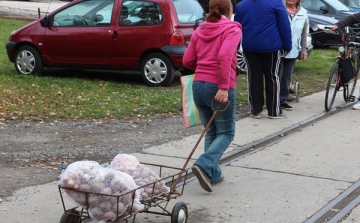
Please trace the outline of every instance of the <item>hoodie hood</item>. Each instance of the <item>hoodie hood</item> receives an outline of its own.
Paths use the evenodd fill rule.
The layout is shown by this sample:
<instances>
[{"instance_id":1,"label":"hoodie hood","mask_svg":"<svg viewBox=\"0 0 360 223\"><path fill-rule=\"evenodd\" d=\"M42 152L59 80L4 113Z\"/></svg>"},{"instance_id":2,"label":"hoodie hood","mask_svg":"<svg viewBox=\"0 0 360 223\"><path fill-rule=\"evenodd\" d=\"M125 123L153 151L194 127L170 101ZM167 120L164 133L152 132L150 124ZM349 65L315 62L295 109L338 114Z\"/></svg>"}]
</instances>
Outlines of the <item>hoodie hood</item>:
<instances>
[{"instance_id":1,"label":"hoodie hood","mask_svg":"<svg viewBox=\"0 0 360 223\"><path fill-rule=\"evenodd\" d=\"M219 33L225 33L229 30L235 28L240 28L241 31L242 29L241 25L237 22L232 21L226 18L222 18L217 22L204 22L199 26L197 30L198 38L199 38L206 42L210 42L219 36Z\"/></svg>"}]
</instances>

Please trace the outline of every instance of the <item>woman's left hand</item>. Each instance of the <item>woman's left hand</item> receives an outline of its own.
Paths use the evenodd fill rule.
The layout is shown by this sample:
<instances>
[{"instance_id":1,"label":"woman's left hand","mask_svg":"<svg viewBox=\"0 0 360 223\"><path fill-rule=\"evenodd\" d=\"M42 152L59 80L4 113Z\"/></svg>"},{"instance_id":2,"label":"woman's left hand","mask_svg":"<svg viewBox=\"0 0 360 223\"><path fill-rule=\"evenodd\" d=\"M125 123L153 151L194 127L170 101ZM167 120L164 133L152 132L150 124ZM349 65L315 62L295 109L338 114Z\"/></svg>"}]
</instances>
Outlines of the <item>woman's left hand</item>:
<instances>
[{"instance_id":1,"label":"woman's left hand","mask_svg":"<svg viewBox=\"0 0 360 223\"><path fill-rule=\"evenodd\" d=\"M307 59L307 52L302 52L301 55L301 59L304 61L308 60Z\"/></svg>"},{"instance_id":2,"label":"woman's left hand","mask_svg":"<svg viewBox=\"0 0 360 223\"><path fill-rule=\"evenodd\" d=\"M214 98L215 100L216 101L222 103L227 103L228 101L228 90L222 89L218 89L218 90Z\"/></svg>"}]
</instances>

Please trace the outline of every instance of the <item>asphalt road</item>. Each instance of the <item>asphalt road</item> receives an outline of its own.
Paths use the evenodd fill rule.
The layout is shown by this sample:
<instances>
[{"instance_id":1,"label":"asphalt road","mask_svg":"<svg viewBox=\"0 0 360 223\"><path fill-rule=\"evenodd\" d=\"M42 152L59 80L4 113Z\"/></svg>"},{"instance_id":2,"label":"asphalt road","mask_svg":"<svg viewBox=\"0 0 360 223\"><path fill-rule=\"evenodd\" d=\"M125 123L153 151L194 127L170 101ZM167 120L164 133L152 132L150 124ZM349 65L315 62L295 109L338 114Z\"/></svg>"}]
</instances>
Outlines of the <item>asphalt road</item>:
<instances>
[{"instance_id":1,"label":"asphalt road","mask_svg":"<svg viewBox=\"0 0 360 223\"><path fill-rule=\"evenodd\" d=\"M47 13L51 12L56 9L68 3L69 2L56 0L54 1L46 1L41 0L39 1L0 1L0 17L5 18L12 18L32 21L38 19L39 17L39 9L40 11L40 17L44 16Z\"/></svg>"}]
</instances>

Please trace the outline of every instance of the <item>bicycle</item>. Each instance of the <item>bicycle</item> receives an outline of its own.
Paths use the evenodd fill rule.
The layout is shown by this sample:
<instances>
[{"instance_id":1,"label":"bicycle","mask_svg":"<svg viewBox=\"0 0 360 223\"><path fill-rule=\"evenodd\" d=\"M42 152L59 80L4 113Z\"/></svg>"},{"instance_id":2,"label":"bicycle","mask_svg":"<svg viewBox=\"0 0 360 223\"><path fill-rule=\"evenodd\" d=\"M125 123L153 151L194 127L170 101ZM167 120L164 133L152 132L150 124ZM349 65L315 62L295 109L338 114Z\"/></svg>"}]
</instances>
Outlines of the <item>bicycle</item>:
<instances>
[{"instance_id":1,"label":"bicycle","mask_svg":"<svg viewBox=\"0 0 360 223\"><path fill-rule=\"evenodd\" d=\"M356 85L359 72L360 64L359 59L360 56L358 51L360 46L360 42L351 41L357 37L357 34L353 32L349 32L349 27L345 31L339 30L335 31L341 36L341 41L342 43L339 49L340 54L336 58L333 66L331 70L327 84L325 98L325 110L330 111L334 103L337 92L341 90L343 91L343 97L346 102L355 102L355 97L353 95ZM330 29L332 26L325 26L324 29ZM350 75L349 81L345 78Z\"/></svg>"}]
</instances>

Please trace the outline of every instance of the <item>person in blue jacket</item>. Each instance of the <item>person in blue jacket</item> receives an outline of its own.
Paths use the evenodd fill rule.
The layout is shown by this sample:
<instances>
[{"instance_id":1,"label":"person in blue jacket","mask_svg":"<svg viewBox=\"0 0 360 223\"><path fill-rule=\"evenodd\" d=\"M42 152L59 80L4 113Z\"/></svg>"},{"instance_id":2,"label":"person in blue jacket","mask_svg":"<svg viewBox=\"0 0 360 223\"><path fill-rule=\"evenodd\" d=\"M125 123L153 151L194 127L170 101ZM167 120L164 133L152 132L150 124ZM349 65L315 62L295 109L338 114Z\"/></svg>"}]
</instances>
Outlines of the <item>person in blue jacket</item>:
<instances>
[{"instance_id":1,"label":"person in blue jacket","mask_svg":"<svg viewBox=\"0 0 360 223\"><path fill-rule=\"evenodd\" d=\"M265 78L265 84L266 106L269 118L275 119L288 117L282 112L279 99L280 83L278 72L282 53L286 55L292 50L292 40L290 24L286 10L282 0L243 0L237 4L234 19L242 25L243 29L243 35L242 46L244 54L248 64L248 77L249 99L251 117L261 119L265 101L264 96L264 76Z\"/></svg>"}]
</instances>

